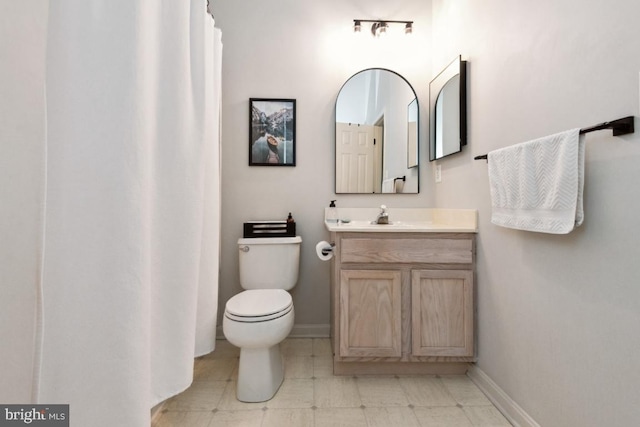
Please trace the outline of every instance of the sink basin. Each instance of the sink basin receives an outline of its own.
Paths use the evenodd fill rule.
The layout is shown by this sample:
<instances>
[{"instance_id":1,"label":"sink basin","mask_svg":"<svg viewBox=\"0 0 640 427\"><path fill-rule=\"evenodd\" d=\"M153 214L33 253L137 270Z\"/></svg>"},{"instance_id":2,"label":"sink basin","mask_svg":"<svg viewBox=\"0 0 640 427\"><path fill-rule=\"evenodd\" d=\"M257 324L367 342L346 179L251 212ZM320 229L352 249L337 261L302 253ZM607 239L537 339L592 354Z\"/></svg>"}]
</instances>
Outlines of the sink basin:
<instances>
[{"instance_id":1,"label":"sink basin","mask_svg":"<svg viewBox=\"0 0 640 427\"><path fill-rule=\"evenodd\" d=\"M325 227L332 232L473 232L477 232L477 210L471 209L442 209L404 208L388 209L390 219L389 224L378 224L372 221L380 210L377 208L338 208L340 222L329 222L325 220Z\"/></svg>"}]
</instances>

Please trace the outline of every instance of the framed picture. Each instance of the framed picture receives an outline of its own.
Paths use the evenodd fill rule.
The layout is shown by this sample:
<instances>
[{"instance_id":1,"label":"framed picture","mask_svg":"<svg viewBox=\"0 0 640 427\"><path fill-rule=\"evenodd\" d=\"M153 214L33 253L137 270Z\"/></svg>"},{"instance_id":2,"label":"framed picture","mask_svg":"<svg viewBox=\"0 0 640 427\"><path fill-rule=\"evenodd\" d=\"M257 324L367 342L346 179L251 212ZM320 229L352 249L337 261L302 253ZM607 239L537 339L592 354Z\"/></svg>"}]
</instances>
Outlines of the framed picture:
<instances>
[{"instance_id":1,"label":"framed picture","mask_svg":"<svg viewBox=\"0 0 640 427\"><path fill-rule=\"evenodd\" d=\"M295 137L296 99L276 99L250 98L249 115L249 166L295 166L296 162Z\"/></svg>"}]
</instances>

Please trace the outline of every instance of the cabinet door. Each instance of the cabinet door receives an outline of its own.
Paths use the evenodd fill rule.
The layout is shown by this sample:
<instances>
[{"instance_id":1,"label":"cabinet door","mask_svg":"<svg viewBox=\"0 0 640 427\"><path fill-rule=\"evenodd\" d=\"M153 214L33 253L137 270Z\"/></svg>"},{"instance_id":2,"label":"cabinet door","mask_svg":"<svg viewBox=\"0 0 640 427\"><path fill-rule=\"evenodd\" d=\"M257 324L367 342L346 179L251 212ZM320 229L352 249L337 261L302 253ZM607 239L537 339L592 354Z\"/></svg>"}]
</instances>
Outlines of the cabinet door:
<instances>
[{"instance_id":1,"label":"cabinet door","mask_svg":"<svg viewBox=\"0 0 640 427\"><path fill-rule=\"evenodd\" d=\"M412 354L418 356L473 356L474 352L473 309L473 272L464 270L412 270Z\"/></svg>"},{"instance_id":2,"label":"cabinet door","mask_svg":"<svg viewBox=\"0 0 640 427\"><path fill-rule=\"evenodd\" d=\"M389 270L342 270L340 286L340 357L401 357L401 272Z\"/></svg>"}]
</instances>

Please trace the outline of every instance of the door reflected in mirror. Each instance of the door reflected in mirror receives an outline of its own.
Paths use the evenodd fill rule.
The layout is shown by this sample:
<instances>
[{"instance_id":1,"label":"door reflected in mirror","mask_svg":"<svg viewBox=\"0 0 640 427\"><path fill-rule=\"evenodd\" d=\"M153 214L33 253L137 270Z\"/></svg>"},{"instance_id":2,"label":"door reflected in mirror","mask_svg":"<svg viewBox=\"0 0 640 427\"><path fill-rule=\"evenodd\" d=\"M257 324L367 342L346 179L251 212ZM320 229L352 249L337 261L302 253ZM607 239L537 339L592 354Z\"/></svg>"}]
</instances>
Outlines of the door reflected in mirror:
<instances>
[{"instance_id":1,"label":"door reflected in mirror","mask_svg":"<svg viewBox=\"0 0 640 427\"><path fill-rule=\"evenodd\" d=\"M430 162L461 151L466 142L466 63L459 56L444 69L430 84Z\"/></svg>"},{"instance_id":2,"label":"door reflected in mirror","mask_svg":"<svg viewBox=\"0 0 640 427\"><path fill-rule=\"evenodd\" d=\"M415 92L409 83L397 73L384 69L367 69L357 73L347 80L339 92L336 103L335 173L336 193L418 193L419 187L418 147L419 143L419 107Z\"/></svg>"}]
</instances>

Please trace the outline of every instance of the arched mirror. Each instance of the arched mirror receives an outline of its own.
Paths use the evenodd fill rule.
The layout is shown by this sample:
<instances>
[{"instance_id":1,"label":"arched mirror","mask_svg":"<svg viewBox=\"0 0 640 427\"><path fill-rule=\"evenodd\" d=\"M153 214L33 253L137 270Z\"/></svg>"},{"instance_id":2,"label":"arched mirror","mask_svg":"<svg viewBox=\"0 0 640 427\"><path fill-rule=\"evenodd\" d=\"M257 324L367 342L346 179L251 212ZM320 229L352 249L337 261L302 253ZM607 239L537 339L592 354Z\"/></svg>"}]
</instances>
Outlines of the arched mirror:
<instances>
[{"instance_id":1,"label":"arched mirror","mask_svg":"<svg viewBox=\"0 0 640 427\"><path fill-rule=\"evenodd\" d=\"M430 162L461 151L467 141L466 110L466 63L459 56L444 69L430 84Z\"/></svg>"},{"instance_id":2,"label":"arched mirror","mask_svg":"<svg viewBox=\"0 0 640 427\"><path fill-rule=\"evenodd\" d=\"M418 140L418 129L419 107L415 92L409 83L397 73L386 69L373 68L358 72L346 81L339 92L336 103L335 175L336 193L419 193Z\"/></svg>"}]
</instances>

